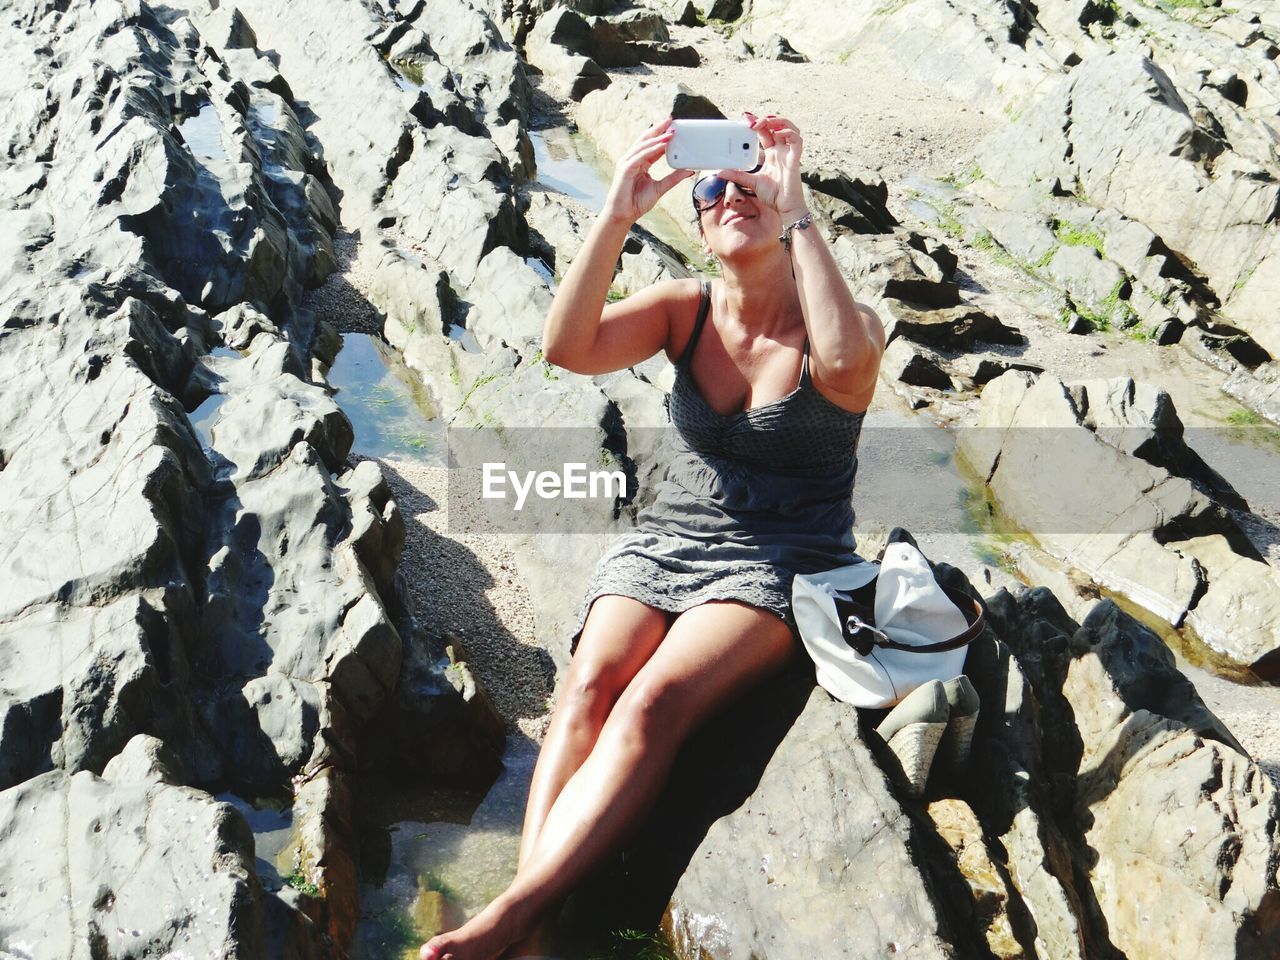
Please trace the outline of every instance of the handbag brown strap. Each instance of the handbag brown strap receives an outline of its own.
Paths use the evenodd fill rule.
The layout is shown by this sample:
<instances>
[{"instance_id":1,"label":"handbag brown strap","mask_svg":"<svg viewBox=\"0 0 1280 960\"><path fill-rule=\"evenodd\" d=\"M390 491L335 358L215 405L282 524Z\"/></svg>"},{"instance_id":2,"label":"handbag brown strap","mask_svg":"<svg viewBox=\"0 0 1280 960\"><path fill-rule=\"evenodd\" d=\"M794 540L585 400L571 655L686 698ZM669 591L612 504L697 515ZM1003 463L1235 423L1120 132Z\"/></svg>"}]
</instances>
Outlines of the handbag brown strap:
<instances>
[{"instance_id":1,"label":"handbag brown strap","mask_svg":"<svg viewBox=\"0 0 1280 960\"><path fill-rule=\"evenodd\" d=\"M938 653L956 649L970 643L981 634L985 626L985 609L979 601L967 593L939 584L946 595L965 616L968 626L963 632L950 639L928 644L916 645L905 644L894 640L876 626L873 606L875 581L846 596L836 595L834 601L845 641L861 656L868 656L874 647L918 653Z\"/></svg>"}]
</instances>

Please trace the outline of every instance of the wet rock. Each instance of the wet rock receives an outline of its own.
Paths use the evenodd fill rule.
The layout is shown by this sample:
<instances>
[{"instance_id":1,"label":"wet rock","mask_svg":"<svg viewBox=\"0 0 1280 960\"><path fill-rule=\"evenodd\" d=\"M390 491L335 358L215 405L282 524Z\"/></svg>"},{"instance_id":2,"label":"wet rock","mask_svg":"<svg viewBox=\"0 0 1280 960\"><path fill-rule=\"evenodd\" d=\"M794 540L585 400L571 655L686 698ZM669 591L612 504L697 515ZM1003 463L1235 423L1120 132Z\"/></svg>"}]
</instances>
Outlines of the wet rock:
<instances>
[{"instance_id":1,"label":"wet rock","mask_svg":"<svg viewBox=\"0 0 1280 960\"><path fill-rule=\"evenodd\" d=\"M961 454L988 482L1007 514L1032 533L1046 551L1179 627L1210 591L1222 587L1224 598L1232 595L1232 571L1242 573L1262 558L1218 502L1242 505L1238 495L1183 442L1175 411L1164 392L1123 379L1066 385L1052 377L1010 373L987 384L982 397L978 426L960 435ZM1248 655L1232 661L1247 667L1276 645L1277 627L1270 617L1224 603L1209 606L1202 615L1216 624L1197 628L1219 637L1235 631ZM1238 567L1220 564L1219 582L1194 555L1191 543L1217 533L1241 562Z\"/></svg>"}]
</instances>

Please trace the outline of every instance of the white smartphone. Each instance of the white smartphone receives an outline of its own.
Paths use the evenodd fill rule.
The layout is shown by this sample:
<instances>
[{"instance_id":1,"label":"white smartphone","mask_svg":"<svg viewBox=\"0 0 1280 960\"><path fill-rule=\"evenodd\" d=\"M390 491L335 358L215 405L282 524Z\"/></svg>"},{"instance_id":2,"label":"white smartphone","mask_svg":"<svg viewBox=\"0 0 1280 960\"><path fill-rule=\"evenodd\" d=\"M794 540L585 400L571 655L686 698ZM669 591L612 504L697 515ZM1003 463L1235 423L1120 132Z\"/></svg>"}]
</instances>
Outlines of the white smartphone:
<instances>
[{"instance_id":1,"label":"white smartphone","mask_svg":"<svg viewBox=\"0 0 1280 960\"><path fill-rule=\"evenodd\" d=\"M693 119L672 121L674 135L667 145L665 154L668 165L674 169L712 170L717 169L749 170L758 164L759 138L746 121Z\"/></svg>"}]
</instances>

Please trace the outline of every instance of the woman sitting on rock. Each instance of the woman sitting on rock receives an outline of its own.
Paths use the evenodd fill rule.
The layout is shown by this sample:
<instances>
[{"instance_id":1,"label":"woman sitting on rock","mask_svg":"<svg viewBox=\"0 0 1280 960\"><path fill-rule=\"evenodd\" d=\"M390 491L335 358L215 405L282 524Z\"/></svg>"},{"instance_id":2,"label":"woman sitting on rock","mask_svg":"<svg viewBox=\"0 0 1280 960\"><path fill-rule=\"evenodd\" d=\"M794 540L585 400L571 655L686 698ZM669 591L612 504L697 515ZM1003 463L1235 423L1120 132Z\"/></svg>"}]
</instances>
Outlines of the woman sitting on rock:
<instances>
[{"instance_id":1,"label":"woman sitting on rock","mask_svg":"<svg viewBox=\"0 0 1280 960\"><path fill-rule=\"evenodd\" d=\"M803 652L790 613L791 577L854 561L852 494L859 432L874 389L885 336L878 316L854 300L819 229L810 226L800 179L801 135L787 119L748 115L765 154L757 173L726 171L696 181L692 197L705 248L721 262L721 280L664 280L616 304L605 300L629 228L691 171L679 170L655 182L648 173L672 135L670 118L650 129L621 160L598 221L556 292L543 335L546 360L578 374L595 375L633 366L662 350L677 366L669 406L678 446L652 504L601 558L586 592L572 646L573 660L543 743L530 788L516 878L506 890L466 925L432 939L420 950L423 960L481 960L546 953L545 936L565 895L639 824L655 800L683 740L701 721Z\"/></svg>"}]
</instances>

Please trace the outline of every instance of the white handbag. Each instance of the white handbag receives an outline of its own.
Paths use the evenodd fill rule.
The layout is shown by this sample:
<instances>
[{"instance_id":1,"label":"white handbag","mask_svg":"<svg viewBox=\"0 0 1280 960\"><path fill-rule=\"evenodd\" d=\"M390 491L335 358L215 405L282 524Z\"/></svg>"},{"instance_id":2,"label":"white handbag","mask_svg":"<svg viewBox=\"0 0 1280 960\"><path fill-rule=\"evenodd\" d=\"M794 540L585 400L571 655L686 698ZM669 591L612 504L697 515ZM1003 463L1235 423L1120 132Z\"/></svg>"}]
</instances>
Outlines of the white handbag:
<instances>
[{"instance_id":1,"label":"white handbag","mask_svg":"<svg viewBox=\"0 0 1280 960\"><path fill-rule=\"evenodd\" d=\"M820 573L795 576L792 587L792 611L804 644L817 668L817 683L837 698L858 707L878 708L891 706L928 680L947 680L963 673L968 644L982 632L986 618L981 604L969 595L942 587L936 580L925 556L910 542L893 542L886 547L879 562L862 561Z\"/></svg>"}]
</instances>

